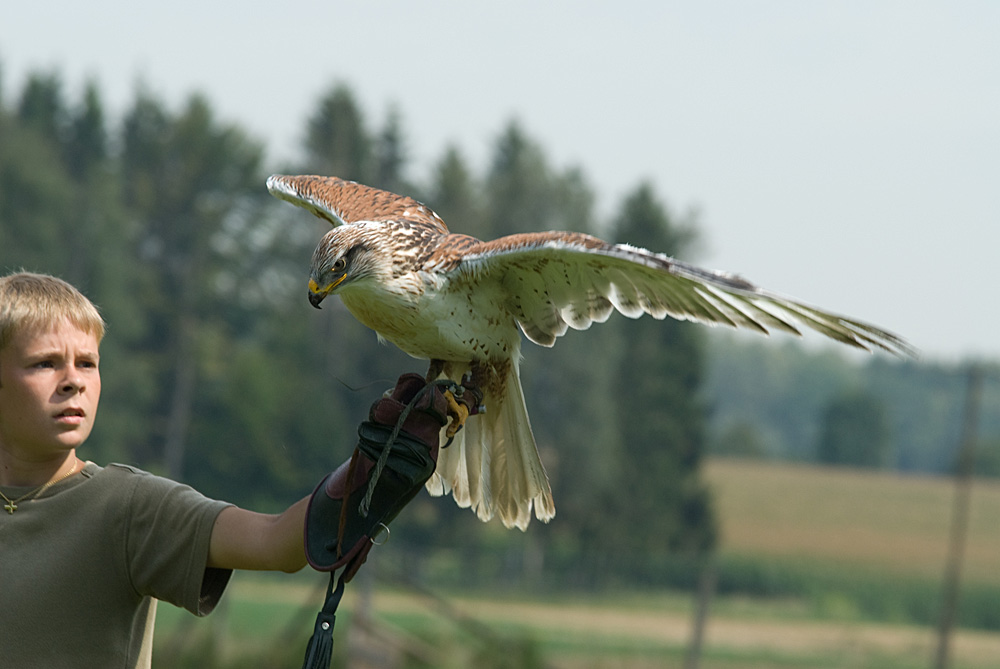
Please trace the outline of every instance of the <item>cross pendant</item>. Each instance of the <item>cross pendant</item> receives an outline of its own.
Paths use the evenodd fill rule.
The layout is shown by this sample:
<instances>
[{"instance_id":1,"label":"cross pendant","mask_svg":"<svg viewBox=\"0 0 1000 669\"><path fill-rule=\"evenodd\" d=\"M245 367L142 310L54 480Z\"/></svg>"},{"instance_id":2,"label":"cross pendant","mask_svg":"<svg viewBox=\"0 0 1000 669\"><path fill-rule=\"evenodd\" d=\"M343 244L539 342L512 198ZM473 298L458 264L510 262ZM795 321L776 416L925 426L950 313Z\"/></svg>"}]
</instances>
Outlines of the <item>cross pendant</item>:
<instances>
[{"instance_id":1,"label":"cross pendant","mask_svg":"<svg viewBox=\"0 0 1000 669\"><path fill-rule=\"evenodd\" d=\"M4 505L4 509L8 511L9 515L12 515L17 508L18 508L16 504L12 502L8 502L8 503Z\"/></svg>"}]
</instances>

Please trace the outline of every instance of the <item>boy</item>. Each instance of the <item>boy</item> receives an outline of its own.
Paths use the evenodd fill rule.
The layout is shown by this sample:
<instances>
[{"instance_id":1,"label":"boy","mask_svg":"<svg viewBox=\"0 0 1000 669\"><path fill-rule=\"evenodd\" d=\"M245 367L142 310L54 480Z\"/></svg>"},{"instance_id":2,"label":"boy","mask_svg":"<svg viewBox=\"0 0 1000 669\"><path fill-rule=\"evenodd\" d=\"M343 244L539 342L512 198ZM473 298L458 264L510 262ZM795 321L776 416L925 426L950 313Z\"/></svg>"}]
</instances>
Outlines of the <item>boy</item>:
<instances>
[{"instance_id":1,"label":"boy","mask_svg":"<svg viewBox=\"0 0 1000 669\"><path fill-rule=\"evenodd\" d=\"M322 528L341 512L341 499L366 486L371 460L355 453L349 479L346 464L327 477L311 498L307 496L278 515L260 514L207 498L189 487L122 465L99 466L76 455L93 428L100 396L99 349L105 326L95 306L67 282L47 275L20 273L0 278L0 504L0 664L7 669L34 667L149 667L156 599L164 599L201 616L213 611L234 569L297 571L307 563L304 535L307 516L331 558L310 559L316 567L328 570L344 566L346 560L335 561L348 549L353 557L348 569L356 570L365 557L374 524L391 520L389 515L363 519L351 517L348 535L324 536ZM444 400L436 386L428 385L430 408L413 410L402 425L404 433L418 435L408 442L422 452L432 473L439 432L446 419L439 412ZM392 398L377 400L367 425L392 425L399 416L401 379ZM409 498L394 497L380 502L395 514ZM407 480L404 492L411 496L423 481ZM391 459L383 475L390 484L396 481ZM425 385L409 374L411 387Z\"/></svg>"}]
</instances>

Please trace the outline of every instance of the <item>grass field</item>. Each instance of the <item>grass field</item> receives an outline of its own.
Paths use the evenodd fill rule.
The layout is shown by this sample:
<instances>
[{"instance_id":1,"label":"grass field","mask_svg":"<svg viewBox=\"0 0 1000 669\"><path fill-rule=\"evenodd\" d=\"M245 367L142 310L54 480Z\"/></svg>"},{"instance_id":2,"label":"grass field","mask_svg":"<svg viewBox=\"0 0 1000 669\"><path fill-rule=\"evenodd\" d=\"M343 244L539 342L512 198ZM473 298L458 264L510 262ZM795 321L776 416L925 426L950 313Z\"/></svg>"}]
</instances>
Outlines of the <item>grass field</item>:
<instances>
[{"instance_id":1,"label":"grass field","mask_svg":"<svg viewBox=\"0 0 1000 669\"><path fill-rule=\"evenodd\" d=\"M367 597L360 577L350 585L337 622L334 666L360 667L371 653L411 657L409 664L381 666L464 667L550 667L562 669L635 668L681 666L691 629L692 597L686 592L619 592L609 595L497 593L420 593L396 584L375 586ZM759 565L794 565L820 580L833 572L842 581L856 576L861 585L916 581L936 590L946 551L953 490L946 480L716 459L707 465L705 475L716 494L722 532L722 555ZM839 669L876 667L890 669L929 667L935 640L932 626L871 619L834 592L821 608L801 597L759 598L721 594L712 602L702 669L770 668ZM321 597L316 575L238 575L221 611L202 621L162 604L158 618L157 663L172 667L298 667ZM1000 486L995 482L975 483L966 570L970 586L1000 584ZM954 669L983 669L1000 666L1000 631L958 630L953 645ZM362 569L379 578L379 562Z\"/></svg>"},{"instance_id":2,"label":"grass field","mask_svg":"<svg viewBox=\"0 0 1000 669\"><path fill-rule=\"evenodd\" d=\"M404 654L425 659L402 666L451 667L546 667L569 669L651 668L681 666L691 629L690 598L678 593L648 593L614 597L516 598L448 597L450 607L491 630L492 640L468 632L460 622L441 616L433 603L418 594L393 588L377 590L369 605L375 624L360 626L356 621L360 592L349 590L339 614L335 634L335 666L359 667L359 658L369 654L373 645L384 653ZM784 668L847 669L854 668L915 669L929 666L934 644L933 630L925 627L803 618L795 602L764 603L724 598L717 601L709 624L702 667L706 669ZM250 576L234 583L227 607L218 618L197 619L164 605L160 611L156 667L298 667L320 598L313 588L298 582L290 587L270 577ZM954 639L954 669L984 669L996 667L1000 652L1000 634L960 630ZM218 664L206 662L207 657L219 658Z\"/></svg>"}]
</instances>

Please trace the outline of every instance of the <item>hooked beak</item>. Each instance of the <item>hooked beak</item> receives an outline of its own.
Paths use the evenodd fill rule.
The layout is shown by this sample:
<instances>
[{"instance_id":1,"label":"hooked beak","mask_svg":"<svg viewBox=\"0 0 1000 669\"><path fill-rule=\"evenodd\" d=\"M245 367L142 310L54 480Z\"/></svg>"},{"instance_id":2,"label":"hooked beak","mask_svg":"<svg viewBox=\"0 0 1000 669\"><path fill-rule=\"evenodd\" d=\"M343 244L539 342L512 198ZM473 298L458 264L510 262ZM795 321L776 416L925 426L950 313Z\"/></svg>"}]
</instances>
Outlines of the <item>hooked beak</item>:
<instances>
[{"instance_id":1,"label":"hooked beak","mask_svg":"<svg viewBox=\"0 0 1000 669\"><path fill-rule=\"evenodd\" d=\"M320 287L315 280L310 279L308 286L309 290L308 298L311 305L315 308L320 309L320 304L342 281L346 277L342 276L334 282L324 287Z\"/></svg>"}]
</instances>

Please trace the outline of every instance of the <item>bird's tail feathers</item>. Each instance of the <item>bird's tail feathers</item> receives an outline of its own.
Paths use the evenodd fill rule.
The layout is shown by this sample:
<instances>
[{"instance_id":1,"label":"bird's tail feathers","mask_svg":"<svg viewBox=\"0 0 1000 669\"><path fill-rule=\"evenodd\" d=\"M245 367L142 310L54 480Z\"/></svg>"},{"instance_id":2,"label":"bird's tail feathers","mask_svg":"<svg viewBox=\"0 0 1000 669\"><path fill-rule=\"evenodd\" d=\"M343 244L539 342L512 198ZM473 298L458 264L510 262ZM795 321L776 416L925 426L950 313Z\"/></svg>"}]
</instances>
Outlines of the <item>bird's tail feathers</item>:
<instances>
[{"instance_id":1,"label":"bird's tail feathers","mask_svg":"<svg viewBox=\"0 0 1000 669\"><path fill-rule=\"evenodd\" d=\"M449 446L440 450L436 470L425 486L431 495L438 496L451 494L461 508L471 508L484 522L493 517L492 496L489 489L489 460L490 452L483 444L484 433L476 419L468 421ZM446 443L446 437L442 431L442 443Z\"/></svg>"},{"instance_id":2,"label":"bird's tail feathers","mask_svg":"<svg viewBox=\"0 0 1000 669\"><path fill-rule=\"evenodd\" d=\"M486 521L498 514L505 527L527 528L534 508L534 516L546 523L556 514L550 486L531 431L516 362L510 368L500 396L486 396L486 413L470 418L450 446L440 451L436 470L426 486L431 495L452 494L459 506L473 509L481 520Z\"/></svg>"},{"instance_id":3,"label":"bird's tail feathers","mask_svg":"<svg viewBox=\"0 0 1000 669\"><path fill-rule=\"evenodd\" d=\"M486 434L479 416L469 419L462 430L456 434L451 444L440 449L435 472L426 484L427 491L434 496L452 495L461 508L471 508L484 522L493 517L492 498L489 488L490 451L485 445ZM462 379L468 370L468 366L454 369L449 363L438 378ZM446 428L441 429L441 444L447 444Z\"/></svg>"},{"instance_id":4,"label":"bird's tail feathers","mask_svg":"<svg viewBox=\"0 0 1000 669\"><path fill-rule=\"evenodd\" d=\"M529 422L527 410L519 377L518 366L515 360L504 386L504 393L494 412L495 421L491 426L490 450L492 454L490 478L495 510L506 527L517 527L523 530L528 527L534 506L534 516L546 523L555 515L554 503L548 479L541 461Z\"/></svg>"}]
</instances>

